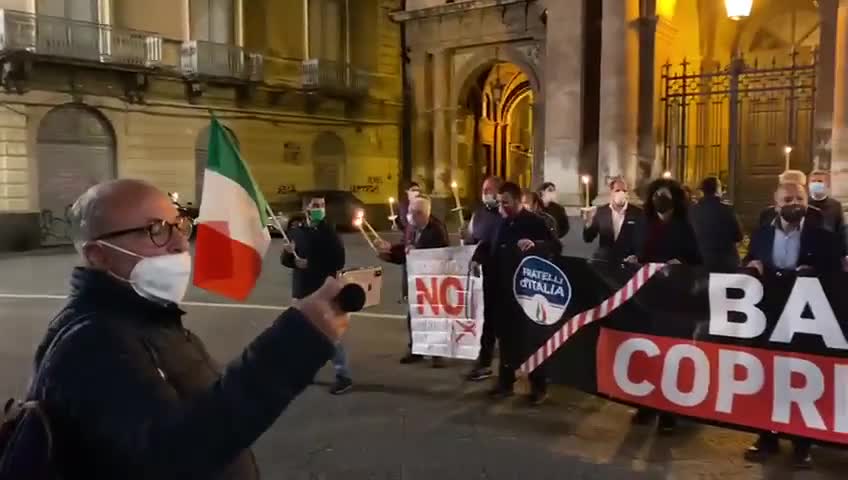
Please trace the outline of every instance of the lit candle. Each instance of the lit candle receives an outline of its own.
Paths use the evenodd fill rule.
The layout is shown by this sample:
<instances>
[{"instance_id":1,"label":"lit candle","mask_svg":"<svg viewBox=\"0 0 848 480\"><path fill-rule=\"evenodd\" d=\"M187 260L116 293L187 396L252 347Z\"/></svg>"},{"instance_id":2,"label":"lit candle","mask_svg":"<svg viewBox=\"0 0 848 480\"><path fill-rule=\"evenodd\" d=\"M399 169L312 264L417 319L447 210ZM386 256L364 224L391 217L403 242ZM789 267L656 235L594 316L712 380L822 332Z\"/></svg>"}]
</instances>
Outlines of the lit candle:
<instances>
[{"instance_id":1,"label":"lit candle","mask_svg":"<svg viewBox=\"0 0 848 480\"><path fill-rule=\"evenodd\" d=\"M590 208L590 194L589 185L591 181L591 177L588 175L583 175L582 178L582 182L584 186L585 194L585 204L586 208Z\"/></svg>"},{"instance_id":2,"label":"lit candle","mask_svg":"<svg viewBox=\"0 0 848 480\"><path fill-rule=\"evenodd\" d=\"M390 218L392 218L393 219L395 217L394 206L395 199L393 197L389 197L388 202L389 202L390 210Z\"/></svg>"},{"instance_id":3,"label":"lit candle","mask_svg":"<svg viewBox=\"0 0 848 480\"><path fill-rule=\"evenodd\" d=\"M785 162L785 171L788 171L790 168L791 156L792 150L793 152L793 147L789 145L784 146Z\"/></svg>"},{"instance_id":4,"label":"lit candle","mask_svg":"<svg viewBox=\"0 0 848 480\"><path fill-rule=\"evenodd\" d=\"M460 223L460 228L463 228L465 224L462 209L462 207L459 195L458 186L457 181L452 181L451 186L456 206L455 209L459 217Z\"/></svg>"},{"instance_id":5,"label":"lit candle","mask_svg":"<svg viewBox=\"0 0 848 480\"><path fill-rule=\"evenodd\" d=\"M353 223L360 231L368 244L375 253L378 253L376 248L366 232L363 226L364 222L365 222L364 218L364 214L359 214L354 218Z\"/></svg>"},{"instance_id":6,"label":"lit candle","mask_svg":"<svg viewBox=\"0 0 848 480\"><path fill-rule=\"evenodd\" d=\"M664 172L662 176L663 176L664 179L671 179L672 177L672 173L668 170Z\"/></svg>"}]
</instances>

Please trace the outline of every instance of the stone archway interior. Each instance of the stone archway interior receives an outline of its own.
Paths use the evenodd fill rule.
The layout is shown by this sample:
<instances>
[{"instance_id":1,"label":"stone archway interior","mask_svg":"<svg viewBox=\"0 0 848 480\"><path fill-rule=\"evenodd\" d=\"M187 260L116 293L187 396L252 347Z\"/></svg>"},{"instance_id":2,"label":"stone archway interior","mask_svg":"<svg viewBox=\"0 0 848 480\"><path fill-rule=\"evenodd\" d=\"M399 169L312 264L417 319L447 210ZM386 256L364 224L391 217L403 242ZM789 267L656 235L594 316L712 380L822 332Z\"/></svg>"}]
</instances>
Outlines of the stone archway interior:
<instances>
[{"instance_id":1,"label":"stone archway interior","mask_svg":"<svg viewBox=\"0 0 848 480\"><path fill-rule=\"evenodd\" d=\"M195 170L196 174L195 185L195 198L196 206L199 207L202 199L202 195L204 175L208 160L209 127L204 127L198 135L195 146ZM224 127L225 131L228 133L236 148L239 149L240 147L238 139L231 129Z\"/></svg>"},{"instance_id":2,"label":"stone archway interior","mask_svg":"<svg viewBox=\"0 0 848 480\"><path fill-rule=\"evenodd\" d=\"M465 97L461 99L456 122L458 166L469 172L468 181L472 187L469 191L474 191L487 175L496 175L525 187L530 187L532 182L534 133L532 126L532 104L533 94L528 77L518 65L497 61L471 79L472 84Z\"/></svg>"},{"instance_id":3,"label":"stone archway interior","mask_svg":"<svg viewBox=\"0 0 848 480\"><path fill-rule=\"evenodd\" d=\"M65 244L70 242L69 208L78 197L93 185L116 177L115 137L113 130L107 119L95 110L79 105L64 105L51 110L42 120L38 128L36 149L38 158L39 198L42 220L42 243L47 245L54 244Z\"/></svg>"},{"instance_id":4,"label":"stone archway interior","mask_svg":"<svg viewBox=\"0 0 848 480\"><path fill-rule=\"evenodd\" d=\"M345 185L345 176L346 150L344 142L339 136L331 132L324 132L317 137L314 141L312 151L314 170L313 174L314 178L314 185L316 190L343 190Z\"/></svg>"}]
</instances>

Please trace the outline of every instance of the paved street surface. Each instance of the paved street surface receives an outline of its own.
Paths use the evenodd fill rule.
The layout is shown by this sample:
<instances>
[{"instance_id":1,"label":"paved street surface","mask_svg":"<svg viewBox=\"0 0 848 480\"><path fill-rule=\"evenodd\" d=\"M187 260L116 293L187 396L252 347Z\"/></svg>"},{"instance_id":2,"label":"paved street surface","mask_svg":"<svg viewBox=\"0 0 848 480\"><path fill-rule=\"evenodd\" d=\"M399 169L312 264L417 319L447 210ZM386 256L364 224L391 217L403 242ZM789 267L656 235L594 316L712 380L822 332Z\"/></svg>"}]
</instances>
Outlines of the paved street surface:
<instances>
[{"instance_id":1,"label":"paved street surface","mask_svg":"<svg viewBox=\"0 0 848 480\"><path fill-rule=\"evenodd\" d=\"M456 361L446 370L432 370L428 364L401 366L397 362L404 349L406 338L398 268L386 265L382 305L354 318L347 340L355 375L356 389L344 397L334 397L325 392L333 375L330 367L320 373L317 384L297 400L254 447L265 479L523 479L686 479L690 478L757 479L816 479L843 478L848 464L848 453L824 448L815 449L816 471L792 474L781 459L762 467L744 462L740 456L752 435L686 423L673 437L657 437L646 427L630 427L630 409L564 388L554 388L551 403L535 410L524 406L520 398L500 403L489 403L483 394L488 385L467 384L460 379L469 364ZM29 378L32 354L53 312L58 309L75 256L66 249L0 257L0 397L19 395ZM268 254L261 284L246 305L237 306L195 289L189 294L187 325L205 340L213 355L222 361L232 358L276 316L274 307L290 303L288 273L279 265L279 244ZM350 266L378 265L361 236L349 235L345 237ZM590 251L573 232L565 250L582 256Z\"/></svg>"}]
</instances>

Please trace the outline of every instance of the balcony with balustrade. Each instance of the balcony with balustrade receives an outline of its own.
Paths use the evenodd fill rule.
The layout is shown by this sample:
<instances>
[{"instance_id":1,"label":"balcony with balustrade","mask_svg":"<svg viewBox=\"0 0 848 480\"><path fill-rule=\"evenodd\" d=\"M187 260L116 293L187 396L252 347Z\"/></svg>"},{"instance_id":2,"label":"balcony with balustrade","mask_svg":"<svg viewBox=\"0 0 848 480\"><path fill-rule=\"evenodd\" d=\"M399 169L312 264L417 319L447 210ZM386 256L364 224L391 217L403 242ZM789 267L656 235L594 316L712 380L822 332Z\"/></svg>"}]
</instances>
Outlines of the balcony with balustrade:
<instances>
[{"instance_id":1,"label":"balcony with balustrade","mask_svg":"<svg viewBox=\"0 0 848 480\"><path fill-rule=\"evenodd\" d=\"M367 72L341 62L315 59L303 60L302 67L302 86L305 91L315 93L321 93L331 96L352 97L356 98L366 96L369 90L371 77Z\"/></svg>"},{"instance_id":2,"label":"balcony with balustrade","mask_svg":"<svg viewBox=\"0 0 848 480\"><path fill-rule=\"evenodd\" d=\"M70 61L123 67L131 69L145 69L158 67L162 60L162 37L156 34L113 27L109 25L78 21L60 17L54 17L0 8L0 53L5 56L21 53L58 61Z\"/></svg>"},{"instance_id":3,"label":"balcony with balustrade","mask_svg":"<svg viewBox=\"0 0 848 480\"><path fill-rule=\"evenodd\" d=\"M191 78L215 80L219 81L262 82L264 78L264 58L261 54L249 52L240 46L196 40L183 42L181 53L181 69L184 74Z\"/></svg>"}]
</instances>

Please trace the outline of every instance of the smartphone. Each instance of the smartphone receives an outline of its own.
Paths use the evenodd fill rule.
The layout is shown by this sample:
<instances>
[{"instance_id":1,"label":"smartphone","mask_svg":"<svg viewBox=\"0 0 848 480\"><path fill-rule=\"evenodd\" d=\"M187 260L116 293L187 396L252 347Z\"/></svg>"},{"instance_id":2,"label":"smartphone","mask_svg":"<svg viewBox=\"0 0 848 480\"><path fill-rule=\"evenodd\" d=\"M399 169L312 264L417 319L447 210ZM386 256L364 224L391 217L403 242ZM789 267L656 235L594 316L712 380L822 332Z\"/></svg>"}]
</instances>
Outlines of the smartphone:
<instances>
[{"instance_id":1,"label":"smartphone","mask_svg":"<svg viewBox=\"0 0 848 480\"><path fill-rule=\"evenodd\" d=\"M342 270L337 277L345 283L354 283L360 285L366 293L366 300L363 308L374 306L380 304L381 300L382 279L383 271L382 267L365 267Z\"/></svg>"}]
</instances>

